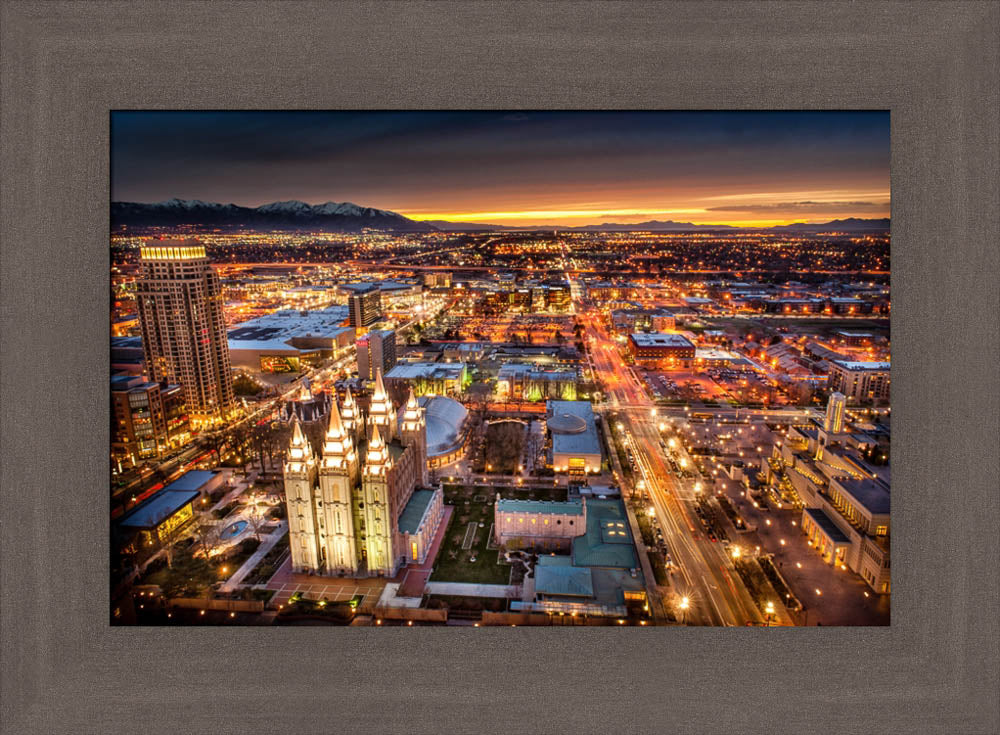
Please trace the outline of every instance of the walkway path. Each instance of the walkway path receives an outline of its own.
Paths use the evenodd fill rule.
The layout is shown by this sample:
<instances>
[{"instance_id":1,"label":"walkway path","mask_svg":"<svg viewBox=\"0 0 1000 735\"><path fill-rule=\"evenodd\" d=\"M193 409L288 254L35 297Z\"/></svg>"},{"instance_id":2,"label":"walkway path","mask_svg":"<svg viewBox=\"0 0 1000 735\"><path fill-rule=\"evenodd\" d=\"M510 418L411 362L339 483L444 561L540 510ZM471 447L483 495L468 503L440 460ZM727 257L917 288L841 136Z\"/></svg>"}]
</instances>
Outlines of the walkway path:
<instances>
[{"instance_id":1,"label":"walkway path","mask_svg":"<svg viewBox=\"0 0 1000 735\"><path fill-rule=\"evenodd\" d=\"M520 599L522 590L520 585L503 585L453 582L429 582L425 585L424 592L430 594L464 596L515 599Z\"/></svg>"},{"instance_id":2,"label":"walkway path","mask_svg":"<svg viewBox=\"0 0 1000 735\"><path fill-rule=\"evenodd\" d=\"M231 577L221 586L220 591L225 592L232 592L239 586L242 581L260 562L287 532L288 525L286 520L282 520L277 525L276 529L263 540L257 549Z\"/></svg>"},{"instance_id":3,"label":"walkway path","mask_svg":"<svg viewBox=\"0 0 1000 735\"><path fill-rule=\"evenodd\" d=\"M405 567L402 574L402 583L400 587L400 595L414 597L421 597L424 593L425 585L433 570L433 566L443 541L454 508L446 504L443 508L443 514L437 531L423 563L419 565Z\"/></svg>"}]
</instances>

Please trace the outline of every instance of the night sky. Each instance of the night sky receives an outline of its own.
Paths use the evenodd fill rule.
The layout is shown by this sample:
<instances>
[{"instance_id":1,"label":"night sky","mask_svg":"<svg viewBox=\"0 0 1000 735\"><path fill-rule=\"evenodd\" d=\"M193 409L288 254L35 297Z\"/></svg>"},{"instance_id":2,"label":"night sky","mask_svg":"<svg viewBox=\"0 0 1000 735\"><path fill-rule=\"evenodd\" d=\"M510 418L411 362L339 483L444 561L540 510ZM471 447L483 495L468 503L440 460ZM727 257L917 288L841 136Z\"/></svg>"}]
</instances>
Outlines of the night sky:
<instances>
[{"instance_id":1,"label":"night sky","mask_svg":"<svg viewBox=\"0 0 1000 735\"><path fill-rule=\"evenodd\" d=\"M252 206L294 198L313 204L345 201L395 211L413 218L520 225L545 224L565 225L671 219L683 222L768 225L802 221L823 222L839 217L889 217L889 112L499 112L114 112L111 121L112 198L116 201L157 202L175 197Z\"/></svg>"}]
</instances>

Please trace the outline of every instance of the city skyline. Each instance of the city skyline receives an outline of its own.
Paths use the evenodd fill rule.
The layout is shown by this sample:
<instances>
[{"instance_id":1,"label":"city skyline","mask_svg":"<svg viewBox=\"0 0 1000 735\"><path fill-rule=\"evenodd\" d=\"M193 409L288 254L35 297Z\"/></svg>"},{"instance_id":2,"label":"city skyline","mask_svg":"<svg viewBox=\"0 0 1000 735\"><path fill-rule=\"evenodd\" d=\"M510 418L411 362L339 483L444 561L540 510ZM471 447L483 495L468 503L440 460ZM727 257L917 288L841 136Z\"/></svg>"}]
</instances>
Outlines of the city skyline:
<instances>
[{"instance_id":1,"label":"city skyline","mask_svg":"<svg viewBox=\"0 0 1000 735\"><path fill-rule=\"evenodd\" d=\"M112 200L154 203L179 197L254 207L276 201L346 201L398 213L411 219L517 226L578 226L613 222L627 224L656 220L753 227L889 216L889 113L885 112L522 112L112 112Z\"/></svg>"},{"instance_id":2,"label":"city skyline","mask_svg":"<svg viewBox=\"0 0 1000 735\"><path fill-rule=\"evenodd\" d=\"M873 112L390 112L115 113L112 119L111 286L111 620L116 624L446 626L601 625L785 626L888 625L891 617L891 326L888 114Z\"/></svg>"}]
</instances>

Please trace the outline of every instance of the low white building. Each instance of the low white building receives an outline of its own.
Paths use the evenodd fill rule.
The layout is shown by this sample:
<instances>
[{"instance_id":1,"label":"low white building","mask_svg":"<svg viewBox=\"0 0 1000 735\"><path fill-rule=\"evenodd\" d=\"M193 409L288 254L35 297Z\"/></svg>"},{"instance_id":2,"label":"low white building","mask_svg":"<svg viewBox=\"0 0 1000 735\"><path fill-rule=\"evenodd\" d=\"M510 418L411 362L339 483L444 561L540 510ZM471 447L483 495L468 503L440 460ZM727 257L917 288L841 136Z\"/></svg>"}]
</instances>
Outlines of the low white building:
<instances>
[{"instance_id":1,"label":"low white building","mask_svg":"<svg viewBox=\"0 0 1000 735\"><path fill-rule=\"evenodd\" d=\"M547 401L546 426L551 436L552 448L552 467L557 472L567 472L571 474L600 474L602 461L602 451L591 403L584 401Z\"/></svg>"}]
</instances>

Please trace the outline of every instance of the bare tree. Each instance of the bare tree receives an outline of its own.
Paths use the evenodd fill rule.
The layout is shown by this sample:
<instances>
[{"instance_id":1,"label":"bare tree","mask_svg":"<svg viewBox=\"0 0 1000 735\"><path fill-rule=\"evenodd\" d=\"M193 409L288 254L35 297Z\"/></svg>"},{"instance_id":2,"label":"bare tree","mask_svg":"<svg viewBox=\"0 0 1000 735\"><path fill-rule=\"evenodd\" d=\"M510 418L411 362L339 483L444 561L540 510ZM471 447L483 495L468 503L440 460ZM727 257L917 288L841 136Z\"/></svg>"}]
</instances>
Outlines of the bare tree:
<instances>
[{"instance_id":1,"label":"bare tree","mask_svg":"<svg viewBox=\"0 0 1000 735\"><path fill-rule=\"evenodd\" d=\"M168 567L172 567L174 555L174 547L179 540L185 536L188 530L188 526L183 523L179 523L166 530L159 530L157 534L160 546L163 551L166 558Z\"/></svg>"},{"instance_id":2,"label":"bare tree","mask_svg":"<svg viewBox=\"0 0 1000 735\"><path fill-rule=\"evenodd\" d=\"M260 543L260 533L261 529L265 524L265 519L260 510L260 506L255 495L251 497L247 505L247 518L256 539Z\"/></svg>"},{"instance_id":3,"label":"bare tree","mask_svg":"<svg viewBox=\"0 0 1000 735\"><path fill-rule=\"evenodd\" d=\"M211 557L212 552L219 546L220 536L223 529L221 524L212 524L204 525L198 524L195 529L195 534L199 547L206 559Z\"/></svg>"}]
</instances>

